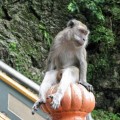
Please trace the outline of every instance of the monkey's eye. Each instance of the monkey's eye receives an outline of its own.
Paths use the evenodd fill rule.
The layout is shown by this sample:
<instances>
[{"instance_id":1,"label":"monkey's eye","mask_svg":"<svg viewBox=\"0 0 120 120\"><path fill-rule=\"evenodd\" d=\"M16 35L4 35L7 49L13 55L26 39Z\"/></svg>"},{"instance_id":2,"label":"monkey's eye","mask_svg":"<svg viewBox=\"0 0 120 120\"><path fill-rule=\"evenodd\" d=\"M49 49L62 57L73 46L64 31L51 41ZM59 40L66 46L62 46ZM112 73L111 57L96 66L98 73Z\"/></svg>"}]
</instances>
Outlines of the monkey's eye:
<instances>
[{"instance_id":1,"label":"monkey's eye","mask_svg":"<svg viewBox=\"0 0 120 120\"><path fill-rule=\"evenodd\" d=\"M79 29L79 30L82 34L87 35L88 33L88 31L83 29Z\"/></svg>"}]
</instances>

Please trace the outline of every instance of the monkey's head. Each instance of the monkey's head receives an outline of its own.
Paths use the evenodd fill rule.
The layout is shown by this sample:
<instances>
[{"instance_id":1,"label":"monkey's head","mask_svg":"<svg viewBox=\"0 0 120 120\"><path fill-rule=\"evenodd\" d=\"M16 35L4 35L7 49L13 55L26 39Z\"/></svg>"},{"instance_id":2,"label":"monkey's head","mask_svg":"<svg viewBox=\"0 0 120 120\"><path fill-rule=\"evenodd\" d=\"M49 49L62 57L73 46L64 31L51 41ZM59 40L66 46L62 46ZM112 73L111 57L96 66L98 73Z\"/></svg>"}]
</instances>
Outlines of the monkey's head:
<instances>
[{"instance_id":1,"label":"monkey's head","mask_svg":"<svg viewBox=\"0 0 120 120\"><path fill-rule=\"evenodd\" d=\"M71 28L71 35L72 39L70 40L73 40L77 42L80 46L84 45L85 46L87 44L88 40L88 36L90 32L87 27L86 25L81 22L77 20L73 19L74 20L70 20L67 24L67 26L70 30Z\"/></svg>"}]
</instances>

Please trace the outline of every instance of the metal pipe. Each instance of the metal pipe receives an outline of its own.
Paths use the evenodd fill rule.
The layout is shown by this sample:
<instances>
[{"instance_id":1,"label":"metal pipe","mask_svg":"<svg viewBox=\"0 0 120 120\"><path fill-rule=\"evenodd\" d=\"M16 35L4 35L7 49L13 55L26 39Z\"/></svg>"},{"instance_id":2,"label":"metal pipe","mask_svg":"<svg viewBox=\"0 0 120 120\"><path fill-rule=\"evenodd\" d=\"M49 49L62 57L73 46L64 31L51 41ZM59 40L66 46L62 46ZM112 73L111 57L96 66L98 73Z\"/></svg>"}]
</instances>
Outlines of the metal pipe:
<instances>
[{"instance_id":1,"label":"metal pipe","mask_svg":"<svg viewBox=\"0 0 120 120\"><path fill-rule=\"evenodd\" d=\"M34 82L23 75L12 68L6 64L4 62L0 61L0 70L1 70L6 73L10 75L12 77L23 83L31 88L36 91L39 92L39 85Z\"/></svg>"}]
</instances>

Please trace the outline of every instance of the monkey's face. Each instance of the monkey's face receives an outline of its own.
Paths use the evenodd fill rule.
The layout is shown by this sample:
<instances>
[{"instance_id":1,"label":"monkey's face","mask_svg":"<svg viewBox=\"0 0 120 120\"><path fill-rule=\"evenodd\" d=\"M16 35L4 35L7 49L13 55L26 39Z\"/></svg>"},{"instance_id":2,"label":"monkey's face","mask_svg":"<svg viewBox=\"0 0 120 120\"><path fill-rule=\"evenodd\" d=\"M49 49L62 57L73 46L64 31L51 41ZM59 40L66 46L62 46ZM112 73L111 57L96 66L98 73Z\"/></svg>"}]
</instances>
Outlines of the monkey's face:
<instances>
[{"instance_id":1,"label":"monkey's face","mask_svg":"<svg viewBox=\"0 0 120 120\"><path fill-rule=\"evenodd\" d=\"M78 42L78 43L80 46L86 44L88 40L89 31L86 26L87 25L85 25L82 23L78 21L78 24L77 22L73 28L73 36L75 41Z\"/></svg>"},{"instance_id":2,"label":"monkey's face","mask_svg":"<svg viewBox=\"0 0 120 120\"><path fill-rule=\"evenodd\" d=\"M76 43L77 42L78 45L81 46L85 44L86 46L88 39L89 31L86 25L85 26L82 22L75 20L71 20L68 25L71 27L73 39Z\"/></svg>"}]
</instances>

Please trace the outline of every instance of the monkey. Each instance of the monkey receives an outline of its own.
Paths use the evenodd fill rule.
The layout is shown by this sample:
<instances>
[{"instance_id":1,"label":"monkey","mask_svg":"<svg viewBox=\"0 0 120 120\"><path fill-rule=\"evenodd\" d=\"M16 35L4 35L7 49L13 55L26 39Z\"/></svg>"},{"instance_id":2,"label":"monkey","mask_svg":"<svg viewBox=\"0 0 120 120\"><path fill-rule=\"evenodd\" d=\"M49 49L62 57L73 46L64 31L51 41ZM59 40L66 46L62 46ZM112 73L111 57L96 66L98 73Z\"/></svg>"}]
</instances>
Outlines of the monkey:
<instances>
[{"instance_id":1,"label":"monkey","mask_svg":"<svg viewBox=\"0 0 120 120\"><path fill-rule=\"evenodd\" d=\"M48 57L47 61L47 69L43 80L40 86L39 92L39 96L40 96L39 100L35 102L32 109L33 115L34 113L34 111L42 104L46 102L46 94L48 90L51 86L56 84L59 83L59 88L58 86L57 92L51 95L47 96L47 98L52 98L51 106L54 110L55 109L59 108L60 104L61 101L67 88L70 84L71 83L78 83L83 85L89 91L93 91L93 86L87 82L86 78L87 74L87 63L86 56L87 58L86 46L88 42L88 37L90 32L86 25L82 23L82 22L75 19L71 19L73 20L68 21L66 28L65 28L57 34L53 41ZM92 120L90 113L86 118L88 119L86 120Z\"/></svg>"}]
</instances>

